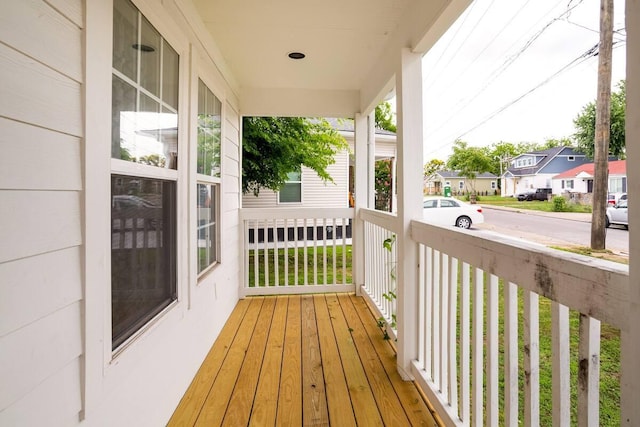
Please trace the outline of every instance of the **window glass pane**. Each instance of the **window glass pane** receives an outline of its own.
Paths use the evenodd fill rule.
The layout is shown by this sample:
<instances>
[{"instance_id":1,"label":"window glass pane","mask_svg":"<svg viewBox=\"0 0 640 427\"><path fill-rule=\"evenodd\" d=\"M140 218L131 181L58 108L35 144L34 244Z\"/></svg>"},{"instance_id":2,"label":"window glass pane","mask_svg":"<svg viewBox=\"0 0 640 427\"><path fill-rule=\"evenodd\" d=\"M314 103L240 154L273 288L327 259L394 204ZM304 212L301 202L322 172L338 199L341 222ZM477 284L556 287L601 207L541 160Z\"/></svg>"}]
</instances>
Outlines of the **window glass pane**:
<instances>
[{"instance_id":1,"label":"window glass pane","mask_svg":"<svg viewBox=\"0 0 640 427\"><path fill-rule=\"evenodd\" d=\"M279 195L279 201L282 203L301 203L301 183L286 183L281 189Z\"/></svg>"},{"instance_id":2,"label":"window glass pane","mask_svg":"<svg viewBox=\"0 0 640 427\"><path fill-rule=\"evenodd\" d=\"M215 177L220 177L221 116L221 103L206 86L200 79L199 81L198 94L198 148L197 173Z\"/></svg>"},{"instance_id":3,"label":"window glass pane","mask_svg":"<svg viewBox=\"0 0 640 427\"><path fill-rule=\"evenodd\" d=\"M142 17L142 25L140 47L140 82L141 86L156 96L160 98L160 65L161 39L160 35L145 17Z\"/></svg>"},{"instance_id":4,"label":"window glass pane","mask_svg":"<svg viewBox=\"0 0 640 427\"><path fill-rule=\"evenodd\" d=\"M217 185L197 184L197 215L198 219L197 234L198 262L198 273L202 272L208 267L218 261L218 252L217 248L218 234L218 228L216 211L217 201Z\"/></svg>"},{"instance_id":5,"label":"window glass pane","mask_svg":"<svg viewBox=\"0 0 640 427\"><path fill-rule=\"evenodd\" d=\"M132 80L136 82L137 59L138 49L134 48L137 43L138 14L137 11L128 0L114 0L114 8L113 49L113 54L112 59L114 68L121 72Z\"/></svg>"},{"instance_id":6,"label":"window glass pane","mask_svg":"<svg viewBox=\"0 0 640 427\"><path fill-rule=\"evenodd\" d=\"M122 129L130 129L135 125L129 122L135 119L136 103L136 89L114 75L112 81L112 152L111 154L112 158L127 160L133 160L133 154L123 143L123 137L126 133Z\"/></svg>"},{"instance_id":7,"label":"window glass pane","mask_svg":"<svg viewBox=\"0 0 640 427\"><path fill-rule=\"evenodd\" d=\"M114 350L154 316L176 299L176 182L128 176L112 175L111 187L111 230L112 332L112 343Z\"/></svg>"},{"instance_id":8,"label":"window glass pane","mask_svg":"<svg viewBox=\"0 0 640 427\"><path fill-rule=\"evenodd\" d=\"M287 181L296 182L300 182L301 180L301 171L296 171L288 173L288 176Z\"/></svg>"},{"instance_id":9,"label":"window glass pane","mask_svg":"<svg viewBox=\"0 0 640 427\"><path fill-rule=\"evenodd\" d=\"M178 77L179 57L175 50L165 41L163 43L163 65L162 88L162 101L176 110L178 107Z\"/></svg>"}]
</instances>

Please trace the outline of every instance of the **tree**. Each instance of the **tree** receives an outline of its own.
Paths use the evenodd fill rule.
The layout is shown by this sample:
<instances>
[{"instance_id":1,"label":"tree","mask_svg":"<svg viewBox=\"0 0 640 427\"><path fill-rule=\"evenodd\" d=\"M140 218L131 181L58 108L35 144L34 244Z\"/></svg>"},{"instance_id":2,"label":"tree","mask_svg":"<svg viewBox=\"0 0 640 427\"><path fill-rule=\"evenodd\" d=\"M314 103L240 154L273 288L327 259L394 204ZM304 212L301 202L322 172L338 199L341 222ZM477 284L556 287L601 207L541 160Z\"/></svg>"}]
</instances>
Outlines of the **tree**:
<instances>
[{"instance_id":1,"label":"tree","mask_svg":"<svg viewBox=\"0 0 640 427\"><path fill-rule=\"evenodd\" d=\"M484 148L468 146L468 143L461 140L456 140L453 146L453 153L449 158L446 165L449 169L458 171L460 175L468 179L473 182L478 174L488 172L491 168L491 161ZM472 182L472 191L475 192L475 187Z\"/></svg>"},{"instance_id":2,"label":"tree","mask_svg":"<svg viewBox=\"0 0 640 427\"><path fill-rule=\"evenodd\" d=\"M243 134L242 187L243 193L253 192L257 196L263 187L277 192L285 183L290 172L299 172L303 165L315 171L322 180L332 182L332 178L327 171L327 167L335 162L334 156L340 151L349 149L346 141L325 119L314 119L282 117L246 117L243 121Z\"/></svg>"},{"instance_id":3,"label":"tree","mask_svg":"<svg viewBox=\"0 0 640 427\"><path fill-rule=\"evenodd\" d=\"M394 123L393 114L391 110L391 106L389 102L383 102L376 107L375 112L375 125L377 128L393 132L395 133L397 130L396 124Z\"/></svg>"},{"instance_id":4,"label":"tree","mask_svg":"<svg viewBox=\"0 0 640 427\"><path fill-rule=\"evenodd\" d=\"M431 159L430 161L424 164L424 178L429 179L434 178L435 174L444 169L446 165L444 161L437 159Z\"/></svg>"},{"instance_id":5,"label":"tree","mask_svg":"<svg viewBox=\"0 0 640 427\"><path fill-rule=\"evenodd\" d=\"M625 158L625 117L626 95L626 80L622 80L615 86L619 89L611 94L610 123L609 154L620 158ZM576 129L573 138L579 149L593 159L594 155L596 115L596 102L591 102L584 106L574 121L574 125Z\"/></svg>"}]
</instances>

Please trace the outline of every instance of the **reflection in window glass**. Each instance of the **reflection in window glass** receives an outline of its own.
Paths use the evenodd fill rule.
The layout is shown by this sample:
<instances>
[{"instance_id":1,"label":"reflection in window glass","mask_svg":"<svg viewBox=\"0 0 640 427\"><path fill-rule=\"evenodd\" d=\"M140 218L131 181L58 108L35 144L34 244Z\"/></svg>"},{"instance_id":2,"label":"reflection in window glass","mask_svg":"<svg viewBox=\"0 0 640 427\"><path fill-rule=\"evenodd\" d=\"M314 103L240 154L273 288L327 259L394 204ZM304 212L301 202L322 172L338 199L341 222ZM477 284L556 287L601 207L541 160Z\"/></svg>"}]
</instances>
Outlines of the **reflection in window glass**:
<instances>
[{"instance_id":1,"label":"reflection in window glass","mask_svg":"<svg viewBox=\"0 0 640 427\"><path fill-rule=\"evenodd\" d=\"M198 95L198 146L197 173L213 177L220 177L221 133L221 102L213 94L201 80L199 80Z\"/></svg>"},{"instance_id":2,"label":"reflection in window glass","mask_svg":"<svg viewBox=\"0 0 640 427\"><path fill-rule=\"evenodd\" d=\"M216 209L218 196L216 185L197 184L197 222L198 220L197 233L198 263L198 273L203 271L218 261L218 248L217 250L218 234L217 213Z\"/></svg>"},{"instance_id":3,"label":"reflection in window glass","mask_svg":"<svg viewBox=\"0 0 640 427\"><path fill-rule=\"evenodd\" d=\"M112 158L125 160L164 168L177 169L177 131L178 69L179 57L158 32L135 8L129 0L114 0L114 29L112 126ZM138 34L138 21L141 29Z\"/></svg>"},{"instance_id":4,"label":"reflection in window glass","mask_svg":"<svg viewBox=\"0 0 640 427\"><path fill-rule=\"evenodd\" d=\"M142 20L141 37L139 46L140 56L140 83L142 87L157 97L160 97L160 80L161 40L161 36L153 26L143 16Z\"/></svg>"},{"instance_id":5,"label":"reflection in window glass","mask_svg":"<svg viewBox=\"0 0 640 427\"><path fill-rule=\"evenodd\" d=\"M138 49L132 48L138 41L137 37L138 19L138 12L129 1L116 1L114 4L114 12L113 51L112 59L114 68L132 80L136 80Z\"/></svg>"},{"instance_id":6,"label":"reflection in window glass","mask_svg":"<svg viewBox=\"0 0 640 427\"><path fill-rule=\"evenodd\" d=\"M112 175L111 186L111 268L112 300L112 345L114 349L120 345L142 326L176 299L176 229L175 224L176 182L127 176Z\"/></svg>"}]
</instances>

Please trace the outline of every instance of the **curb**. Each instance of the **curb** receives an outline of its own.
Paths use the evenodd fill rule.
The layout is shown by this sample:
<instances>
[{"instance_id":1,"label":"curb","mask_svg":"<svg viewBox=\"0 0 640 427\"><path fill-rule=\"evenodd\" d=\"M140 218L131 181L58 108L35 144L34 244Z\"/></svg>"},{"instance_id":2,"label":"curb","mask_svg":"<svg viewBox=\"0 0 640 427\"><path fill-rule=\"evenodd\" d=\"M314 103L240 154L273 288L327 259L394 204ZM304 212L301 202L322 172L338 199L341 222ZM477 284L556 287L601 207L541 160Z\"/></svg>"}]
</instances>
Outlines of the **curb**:
<instances>
[{"instance_id":1,"label":"curb","mask_svg":"<svg viewBox=\"0 0 640 427\"><path fill-rule=\"evenodd\" d=\"M484 209L489 209L507 211L523 214L530 215L534 215L569 220L585 222L591 222L591 218L592 214L588 213L564 212L550 212L534 210L514 208L501 206L478 204Z\"/></svg>"}]
</instances>

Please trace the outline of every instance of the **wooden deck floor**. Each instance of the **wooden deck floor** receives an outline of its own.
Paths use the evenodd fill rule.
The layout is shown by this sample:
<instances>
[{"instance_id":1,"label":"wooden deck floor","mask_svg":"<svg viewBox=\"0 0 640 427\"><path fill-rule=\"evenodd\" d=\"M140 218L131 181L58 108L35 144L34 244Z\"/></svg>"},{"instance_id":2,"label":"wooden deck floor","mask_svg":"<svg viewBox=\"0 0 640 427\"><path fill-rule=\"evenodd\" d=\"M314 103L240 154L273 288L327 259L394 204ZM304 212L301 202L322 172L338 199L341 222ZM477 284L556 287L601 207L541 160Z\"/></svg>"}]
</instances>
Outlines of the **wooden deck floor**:
<instances>
[{"instance_id":1,"label":"wooden deck floor","mask_svg":"<svg viewBox=\"0 0 640 427\"><path fill-rule=\"evenodd\" d=\"M402 381L395 368L395 353L389 342L384 340L373 316L363 299L351 294L325 294L308 296L252 297L239 302L209 353L170 421L168 426L247 426L377 426L438 425L414 383Z\"/></svg>"}]
</instances>

